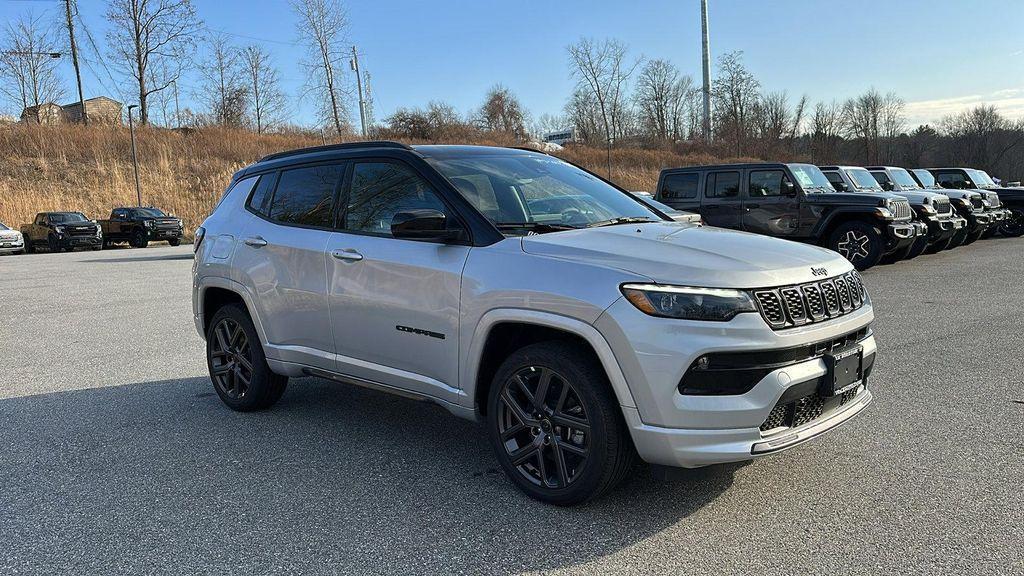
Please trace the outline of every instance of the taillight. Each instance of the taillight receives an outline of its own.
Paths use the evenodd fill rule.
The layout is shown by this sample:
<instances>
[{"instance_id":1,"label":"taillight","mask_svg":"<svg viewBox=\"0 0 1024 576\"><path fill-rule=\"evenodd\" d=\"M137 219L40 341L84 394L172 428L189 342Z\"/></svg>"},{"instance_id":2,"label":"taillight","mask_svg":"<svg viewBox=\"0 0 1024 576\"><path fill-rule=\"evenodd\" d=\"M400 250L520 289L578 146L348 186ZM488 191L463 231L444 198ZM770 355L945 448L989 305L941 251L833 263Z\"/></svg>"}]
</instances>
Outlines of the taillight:
<instances>
[{"instance_id":1,"label":"taillight","mask_svg":"<svg viewBox=\"0 0 1024 576\"><path fill-rule=\"evenodd\" d=\"M194 253L197 253L203 240L205 236L205 228L201 226L196 229L195 234L195 238L193 247L194 249Z\"/></svg>"}]
</instances>

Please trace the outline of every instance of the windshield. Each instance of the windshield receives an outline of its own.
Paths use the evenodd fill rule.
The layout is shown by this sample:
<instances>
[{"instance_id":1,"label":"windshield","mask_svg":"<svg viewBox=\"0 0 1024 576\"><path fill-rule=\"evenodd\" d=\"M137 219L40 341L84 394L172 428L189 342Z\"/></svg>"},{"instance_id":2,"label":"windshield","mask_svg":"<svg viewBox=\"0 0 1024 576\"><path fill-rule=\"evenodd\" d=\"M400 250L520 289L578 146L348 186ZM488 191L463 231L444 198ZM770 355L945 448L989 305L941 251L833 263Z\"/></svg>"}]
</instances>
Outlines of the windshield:
<instances>
[{"instance_id":1,"label":"windshield","mask_svg":"<svg viewBox=\"0 0 1024 576\"><path fill-rule=\"evenodd\" d=\"M872 176L870 172L863 168L851 168L846 170L847 174L853 182L856 188L860 190L883 190L877 180Z\"/></svg>"},{"instance_id":2,"label":"windshield","mask_svg":"<svg viewBox=\"0 0 1024 576\"><path fill-rule=\"evenodd\" d=\"M914 169L913 173L925 188L936 188L937 186L936 180L932 174L928 170L922 169Z\"/></svg>"},{"instance_id":3,"label":"windshield","mask_svg":"<svg viewBox=\"0 0 1024 576\"><path fill-rule=\"evenodd\" d=\"M443 158L427 158L429 162L455 185L463 196L502 231L514 235L638 221L662 221L661 217L638 200L584 171L556 158L535 154L530 155L510 153L506 155L482 154Z\"/></svg>"},{"instance_id":4,"label":"windshield","mask_svg":"<svg viewBox=\"0 0 1024 576\"><path fill-rule=\"evenodd\" d=\"M821 170L816 166L808 164L787 164L801 188L806 191L816 192L831 192L836 191Z\"/></svg>"},{"instance_id":5,"label":"windshield","mask_svg":"<svg viewBox=\"0 0 1024 576\"><path fill-rule=\"evenodd\" d=\"M974 169L967 170L975 184L984 187L997 187L995 183L987 173L983 171Z\"/></svg>"},{"instance_id":6,"label":"windshield","mask_svg":"<svg viewBox=\"0 0 1024 576\"><path fill-rule=\"evenodd\" d=\"M68 223L85 222L89 220L81 213L51 213L48 220L52 223Z\"/></svg>"},{"instance_id":7,"label":"windshield","mask_svg":"<svg viewBox=\"0 0 1024 576\"><path fill-rule=\"evenodd\" d=\"M159 209L155 208L138 208L133 210L137 217L163 217L167 215Z\"/></svg>"},{"instance_id":8,"label":"windshield","mask_svg":"<svg viewBox=\"0 0 1024 576\"><path fill-rule=\"evenodd\" d=\"M900 187L905 188L916 189L920 187L910 174L904 168L891 168L889 171L891 177Z\"/></svg>"},{"instance_id":9,"label":"windshield","mask_svg":"<svg viewBox=\"0 0 1024 576\"><path fill-rule=\"evenodd\" d=\"M11 229L2 223L0 223L0 231L2 231L11 230Z\"/></svg>"}]
</instances>

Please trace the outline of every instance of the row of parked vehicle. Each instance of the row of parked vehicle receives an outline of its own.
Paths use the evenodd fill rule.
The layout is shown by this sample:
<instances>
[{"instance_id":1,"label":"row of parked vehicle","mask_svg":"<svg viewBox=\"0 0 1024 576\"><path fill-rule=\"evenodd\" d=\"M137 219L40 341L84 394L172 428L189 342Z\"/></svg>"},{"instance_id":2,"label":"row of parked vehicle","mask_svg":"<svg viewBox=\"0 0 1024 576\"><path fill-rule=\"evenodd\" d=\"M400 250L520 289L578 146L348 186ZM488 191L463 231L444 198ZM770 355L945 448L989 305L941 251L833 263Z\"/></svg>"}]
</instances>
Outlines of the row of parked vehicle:
<instances>
[{"instance_id":1,"label":"row of parked vehicle","mask_svg":"<svg viewBox=\"0 0 1024 576\"><path fill-rule=\"evenodd\" d=\"M893 262L966 245L997 234L1014 237L1024 235L1024 188L999 186L985 171L969 168L907 169L889 166L818 166L796 163L749 163L699 166L662 170L654 199L676 210L699 213L707 224L822 245L842 254L861 271L883 262Z\"/></svg>"},{"instance_id":2,"label":"row of parked vehicle","mask_svg":"<svg viewBox=\"0 0 1024 576\"><path fill-rule=\"evenodd\" d=\"M117 207L112 210L108 219L91 220L81 212L42 212L37 214L32 223L22 225L19 230L14 230L0 223L0 254L32 253L39 249L55 252L69 251L79 248L97 250L124 243L136 248L145 248L152 241L166 241L173 246L181 245L184 230L182 220L154 207Z\"/></svg>"}]
</instances>

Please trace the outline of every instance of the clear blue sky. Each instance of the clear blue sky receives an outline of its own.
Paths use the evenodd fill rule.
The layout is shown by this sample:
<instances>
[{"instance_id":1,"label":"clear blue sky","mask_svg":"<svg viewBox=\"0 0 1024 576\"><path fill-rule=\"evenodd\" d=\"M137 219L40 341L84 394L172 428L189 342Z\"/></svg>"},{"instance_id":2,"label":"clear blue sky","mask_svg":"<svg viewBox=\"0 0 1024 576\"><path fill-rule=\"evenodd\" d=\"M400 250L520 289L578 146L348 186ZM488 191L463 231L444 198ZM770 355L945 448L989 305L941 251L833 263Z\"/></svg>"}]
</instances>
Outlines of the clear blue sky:
<instances>
[{"instance_id":1,"label":"clear blue sky","mask_svg":"<svg viewBox=\"0 0 1024 576\"><path fill-rule=\"evenodd\" d=\"M1024 117L1024 0L710 0L713 57L732 50L743 50L747 64L767 90L786 90L795 98L805 93L814 101L846 98L874 86L883 92L893 90L906 100L911 124L933 120L946 113L982 102L997 105L1012 117ZM445 100L463 112L479 105L488 87L502 82L518 95L535 118L544 113L559 114L572 88L565 47L582 36L616 38L629 45L632 55L667 59L699 80L699 0L606 1L352 0L346 2L350 21L347 37L361 49L363 67L371 72L378 120L401 106L421 106L432 100ZM290 94L299 93L303 71L295 64L302 51L296 44L295 20L286 0L194 0L200 15L209 28L260 39L273 52ZM56 0L0 0L0 16L6 21L23 11L61 15L63 3ZM80 10L97 41L103 43L105 1L79 0ZM309 122L312 116L309 103L294 103L294 121ZM86 96L105 92L95 77L86 69ZM237 43L261 42L233 35ZM182 85L195 86L199 80L191 76ZM183 107L192 97L183 90Z\"/></svg>"}]
</instances>

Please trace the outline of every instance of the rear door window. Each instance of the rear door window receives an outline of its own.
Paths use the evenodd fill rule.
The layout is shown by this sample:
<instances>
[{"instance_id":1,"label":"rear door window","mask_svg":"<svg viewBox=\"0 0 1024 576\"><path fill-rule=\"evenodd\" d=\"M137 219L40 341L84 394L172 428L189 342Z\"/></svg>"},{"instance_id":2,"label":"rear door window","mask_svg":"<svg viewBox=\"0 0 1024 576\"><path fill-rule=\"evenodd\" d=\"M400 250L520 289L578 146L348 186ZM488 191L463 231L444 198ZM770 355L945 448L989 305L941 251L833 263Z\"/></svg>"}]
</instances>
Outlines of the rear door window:
<instances>
[{"instance_id":1,"label":"rear door window","mask_svg":"<svg viewBox=\"0 0 1024 576\"><path fill-rule=\"evenodd\" d=\"M709 174L706 185L705 195L709 198L733 198L738 197L740 186L740 174L737 170L727 172L716 172Z\"/></svg>"},{"instance_id":2,"label":"rear door window","mask_svg":"<svg viewBox=\"0 0 1024 576\"><path fill-rule=\"evenodd\" d=\"M272 220L285 224L326 228L331 226L336 193L344 171L344 164L330 164L298 168L281 172L280 180L271 203L269 215Z\"/></svg>"}]
</instances>

